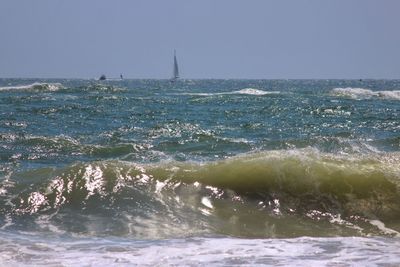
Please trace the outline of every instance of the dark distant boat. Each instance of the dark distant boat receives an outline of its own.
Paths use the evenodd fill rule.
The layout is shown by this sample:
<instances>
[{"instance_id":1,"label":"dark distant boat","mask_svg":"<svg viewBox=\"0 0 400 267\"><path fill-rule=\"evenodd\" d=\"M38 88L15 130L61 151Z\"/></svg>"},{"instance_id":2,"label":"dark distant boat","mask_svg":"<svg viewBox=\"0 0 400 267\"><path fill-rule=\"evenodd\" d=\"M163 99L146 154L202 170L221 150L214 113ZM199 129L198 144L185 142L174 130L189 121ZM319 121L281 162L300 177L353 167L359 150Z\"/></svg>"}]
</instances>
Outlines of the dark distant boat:
<instances>
[{"instance_id":1,"label":"dark distant boat","mask_svg":"<svg viewBox=\"0 0 400 267\"><path fill-rule=\"evenodd\" d=\"M171 82L176 82L179 78L179 71L178 64L176 56L176 50L174 50L174 60L173 71L173 75L171 79Z\"/></svg>"},{"instance_id":2,"label":"dark distant boat","mask_svg":"<svg viewBox=\"0 0 400 267\"><path fill-rule=\"evenodd\" d=\"M99 80L106 80L106 76L104 74L100 76Z\"/></svg>"}]
</instances>

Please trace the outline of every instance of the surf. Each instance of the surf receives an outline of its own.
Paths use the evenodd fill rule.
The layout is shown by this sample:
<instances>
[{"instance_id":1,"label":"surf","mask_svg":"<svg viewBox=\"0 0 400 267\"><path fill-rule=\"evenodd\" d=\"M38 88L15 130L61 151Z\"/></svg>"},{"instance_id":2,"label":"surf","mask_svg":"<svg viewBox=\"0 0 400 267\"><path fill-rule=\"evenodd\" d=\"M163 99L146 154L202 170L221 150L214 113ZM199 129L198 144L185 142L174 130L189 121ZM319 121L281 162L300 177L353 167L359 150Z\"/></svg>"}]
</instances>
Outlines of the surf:
<instances>
[{"instance_id":1,"label":"surf","mask_svg":"<svg viewBox=\"0 0 400 267\"><path fill-rule=\"evenodd\" d=\"M63 85L60 83L48 83L36 82L31 84L25 85L20 85L6 86L0 87L0 91L9 91L13 90L30 91L58 91L58 90L63 88Z\"/></svg>"},{"instance_id":2,"label":"surf","mask_svg":"<svg viewBox=\"0 0 400 267\"><path fill-rule=\"evenodd\" d=\"M361 236L369 235L398 236L400 229L400 192L398 187L400 179L400 155L396 153L386 153L379 155L335 155L307 150L282 150L243 154L228 159L210 162L180 162L171 160L155 163L141 164L122 161L99 161L73 164L64 168L48 168L9 174L8 180L14 183L2 182L1 206L3 222L11 229L17 226L21 217L26 223L32 222L35 227L93 234L107 233L113 235L158 238L210 234L219 234L242 237L276 237L356 235ZM73 226L67 222L81 218ZM36 177L33 183L27 177Z\"/></svg>"},{"instance_id":3,"label":"surf","mask_svg":"<svg viewBox=\"0 0 400 267\"><path fill-rule=\"evenodd\" d=\"M345 87L347 88L335 88L331 90L331 94L338 96L342 96L349 97L355 99L365 99L376 98L392 100L400 100L400 90L395 90L389 91L385 90L375 91L369 89L359 88Z\"/></svg>"},{"instance_id":4,"label":"surf","mask_svg":"<svg viewBox=\"0 0 400 267\"><path fill-rule=\"evenodd\" d=\"M215 96L234 95L240 95L259 96L272 95L277 94L281 94L281 92L279 91L269 91L253 88L244 88L242 89L233 91L225 92L202 93L182 93L179 95L183 95L202 96Z\"/></svg>"}]
</instances>

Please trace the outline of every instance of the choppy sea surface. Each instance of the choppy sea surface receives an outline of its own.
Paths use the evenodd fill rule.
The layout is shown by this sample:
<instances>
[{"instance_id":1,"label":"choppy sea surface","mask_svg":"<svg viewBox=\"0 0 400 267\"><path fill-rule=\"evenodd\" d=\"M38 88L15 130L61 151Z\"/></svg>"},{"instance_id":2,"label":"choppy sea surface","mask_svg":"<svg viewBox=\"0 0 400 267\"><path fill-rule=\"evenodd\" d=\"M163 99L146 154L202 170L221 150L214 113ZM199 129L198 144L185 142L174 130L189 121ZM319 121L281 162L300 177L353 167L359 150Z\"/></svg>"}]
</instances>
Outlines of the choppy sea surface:
<instances>
[{"instance_id":1,"label":"choppy sea surface","mask_svg":"<svg viewBox=\"0 0 400 267\"><path fill-rule=\"evenodd\" d=\"M400 80L179 80L173 84L167 80L122 80L100 81L90 80L0 79L0 265L92 266L243 266L400 266Z\"/></svg>"}]
</instances>

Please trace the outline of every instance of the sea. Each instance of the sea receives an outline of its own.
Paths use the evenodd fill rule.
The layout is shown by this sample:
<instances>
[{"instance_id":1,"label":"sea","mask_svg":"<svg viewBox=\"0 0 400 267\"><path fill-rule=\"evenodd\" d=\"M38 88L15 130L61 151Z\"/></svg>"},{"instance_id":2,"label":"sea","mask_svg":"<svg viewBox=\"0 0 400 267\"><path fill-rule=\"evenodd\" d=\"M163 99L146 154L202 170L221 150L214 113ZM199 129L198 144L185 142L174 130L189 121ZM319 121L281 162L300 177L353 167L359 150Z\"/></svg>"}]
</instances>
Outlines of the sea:
<instances>
[{"instance_id":1,"label":"sea","mask_svg":"<svg viewBox=\"0 0 400 267\"><path fill-rule=\"evenodd\" d=\"M400 266L400 80L241 80L237 79L179 80L132 79L99 81L92 79L0 79L0 266Z\"/></svg>"}]
</instances>

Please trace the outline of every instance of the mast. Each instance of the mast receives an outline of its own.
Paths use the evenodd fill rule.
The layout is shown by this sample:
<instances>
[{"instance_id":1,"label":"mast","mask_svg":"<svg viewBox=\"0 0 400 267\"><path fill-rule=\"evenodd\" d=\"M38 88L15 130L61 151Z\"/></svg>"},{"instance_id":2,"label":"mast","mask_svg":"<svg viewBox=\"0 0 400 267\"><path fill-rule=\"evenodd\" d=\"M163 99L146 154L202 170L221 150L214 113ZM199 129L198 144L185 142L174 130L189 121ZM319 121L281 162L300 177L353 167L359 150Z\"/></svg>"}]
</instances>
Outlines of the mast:
<instances>
[{"instance_id":1,"label":"mast","mask_svg":"<svg viewBox=\"0 0 400 267\"><path fill-rule=\"evenodd\" d=\"M176 50L174 50L174 62L173 75L173 79L175 80L179 78L179 72L178 63L176 57Z\"/></svg>"}]
</instances>

